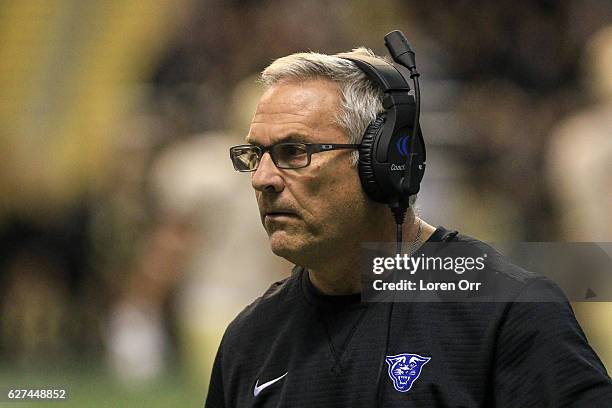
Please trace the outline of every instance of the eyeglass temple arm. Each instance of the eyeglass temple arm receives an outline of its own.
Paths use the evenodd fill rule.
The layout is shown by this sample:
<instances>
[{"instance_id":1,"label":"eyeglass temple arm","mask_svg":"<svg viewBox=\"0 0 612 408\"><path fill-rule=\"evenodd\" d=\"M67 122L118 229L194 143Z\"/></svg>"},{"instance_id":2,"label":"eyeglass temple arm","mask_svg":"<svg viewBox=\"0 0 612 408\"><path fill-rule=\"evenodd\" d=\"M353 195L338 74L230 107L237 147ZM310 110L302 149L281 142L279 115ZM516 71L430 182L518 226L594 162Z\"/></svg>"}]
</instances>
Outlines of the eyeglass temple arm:
<instances>
[{"instance_id":1,"label":"eyeglass temple arm","mask_svg":"<svg viewBox=\"0 0 612 408\"><path fill-rule=\"evenodd\" d=\"M311 148L311 152L319 152L335 150L340 149L355 149L359 148L360 144L310 144L309 147Z\"/></svg>"}]
</instances>

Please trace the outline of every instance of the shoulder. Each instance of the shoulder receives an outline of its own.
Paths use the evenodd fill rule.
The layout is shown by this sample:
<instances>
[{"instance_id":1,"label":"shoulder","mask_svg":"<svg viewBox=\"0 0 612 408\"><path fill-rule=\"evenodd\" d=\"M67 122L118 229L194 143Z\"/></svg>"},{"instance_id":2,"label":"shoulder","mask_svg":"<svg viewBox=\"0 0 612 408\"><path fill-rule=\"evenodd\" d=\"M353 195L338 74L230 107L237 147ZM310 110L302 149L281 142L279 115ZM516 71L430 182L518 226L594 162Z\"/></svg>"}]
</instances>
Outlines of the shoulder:
<instances>
[{"instance_id":1,"label":"shoulder","mask_svg":"<svg viewBox=\"0 0 612 408\"><path fill-rule=\"evenodd\" d=\"M544 282L548 285L556 286L541 274L526 269L514 263L497 249L486 243L470 236L458 233L450 233L448 239L438 243L433 242L435 255L450 257L455 261L454 268L459 278L481 283L484 290L479 295L494 297L496 301L512 301L519 297L531 287L540 288L539 282ZM436 244L440 248L435 248Z\"/></svg>"},{"instance_id":2,"label":"shoulder","mask_svg":"<svg viewBox=\"0 0 612 408\"><path fill-rule=\"evenodd\" d=\"M300 293L299 287L301 272L300 267L295 267L289 277L274 283L259 297L241 311L228 326L224 335L223 342L224 347L234 343L236 339L242 337L247 333L258 330L258 328L266 328L271 320L275 320L280 315L287 312L294 300Z\"/></svg>"}]
</instances>

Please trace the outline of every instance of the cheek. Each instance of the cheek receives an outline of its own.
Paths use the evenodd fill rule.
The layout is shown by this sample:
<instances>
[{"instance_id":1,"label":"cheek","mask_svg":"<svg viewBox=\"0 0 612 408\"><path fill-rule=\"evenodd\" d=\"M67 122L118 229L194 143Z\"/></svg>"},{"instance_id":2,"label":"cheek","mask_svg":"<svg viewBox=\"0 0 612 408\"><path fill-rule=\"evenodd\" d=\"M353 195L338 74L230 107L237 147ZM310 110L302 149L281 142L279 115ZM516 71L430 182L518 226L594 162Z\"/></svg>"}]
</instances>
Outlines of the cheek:
<instances>
[{"instance_id":1,"label":"cheek","mask_svg":"<svg viewBox=\"0 0 612 408\"><path fill-rule=\"evenodd\" d=\"M350 165L348 158L345 160L338 160L339 163L335 166L330 166L322 169L322 173L325 173L322 178L325 182L321 188L327 190L332 195L347 205L352 205L361 200L362 194L360 182L357 168Z\"/></svg>"},{"instance_id":2,"label":"cheek","mask_svg":"<svg viewBox=\"0 0 612 408\"><path fill-rule=\"evenodd\" d=\"M365 200L361 187L357 169L345 165L343 166L318 166L313 169L318 171L308 178L308 190L305 198L309 201L309 205L311 212L322 218L336 218L330 225L335 225L340 224L340 220L358 216Z\"/></svg>"}]
</instances>

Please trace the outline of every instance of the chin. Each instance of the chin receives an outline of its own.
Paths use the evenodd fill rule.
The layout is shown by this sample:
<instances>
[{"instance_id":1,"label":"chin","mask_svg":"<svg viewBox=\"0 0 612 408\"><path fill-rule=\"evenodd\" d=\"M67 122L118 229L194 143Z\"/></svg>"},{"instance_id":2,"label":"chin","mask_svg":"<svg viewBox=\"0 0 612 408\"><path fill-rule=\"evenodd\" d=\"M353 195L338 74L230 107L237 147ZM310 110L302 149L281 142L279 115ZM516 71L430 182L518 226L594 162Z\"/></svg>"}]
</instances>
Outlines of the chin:
<instances>
[{"instance_id":1,"label":"chin","mask_svg":"<svg viewBox=\"0 0 612 408\"><path fill-rule=\"evenodd\" d=\"M299 252L299 246L295 245L290 239L284 238L270 237L270 247L272 252L276 255L284 258L288 258L295 254Z\"/></svg>"},{"instance_id":2,"label":"chin","mask_svg":"<svg viewBox=\"0 0 612 408\"><path fill-rule=\"evenodd\" d=\"M270 235L269 240L271 250L274 254L287 260L295 264L303 265L308 256L305 255L308 253L308 246L301 240L294 236L289 235L285 233L280 233L280 231Z\"/></svg>"}]
</instances>

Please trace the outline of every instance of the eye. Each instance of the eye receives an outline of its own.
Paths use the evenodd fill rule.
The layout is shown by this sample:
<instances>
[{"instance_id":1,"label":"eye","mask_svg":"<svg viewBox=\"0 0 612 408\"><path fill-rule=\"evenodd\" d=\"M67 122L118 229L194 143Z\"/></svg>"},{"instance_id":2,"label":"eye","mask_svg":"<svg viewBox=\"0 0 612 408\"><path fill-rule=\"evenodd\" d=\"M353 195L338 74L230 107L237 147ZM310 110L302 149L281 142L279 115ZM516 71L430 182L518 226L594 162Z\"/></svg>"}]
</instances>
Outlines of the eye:
<instances>
[{"instance_id":1,"label":"eye","mask_svg":"<svg viewBox=\"0 0 612 408\"><path fill-rule=\"evenodd\" d=\"M291 157L298 156L304 154L305 154L304 148L298 145L286 145L284 149L284 155L287 157Z\"/></svg>"},{"instance_id":2,"label":"eye","mask_svg":"<svg viewBox=\"0 0 612 408\"><path fill-rule=\"evenodd\" d=\"M308 159L307 146L300 143L284 143L275 146L275 152L279 166L283 168L298 168L306 166L308 163Z\"/></svg>"}]
</instances>

